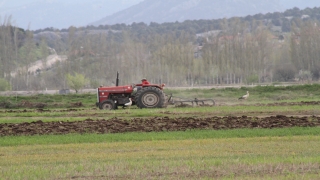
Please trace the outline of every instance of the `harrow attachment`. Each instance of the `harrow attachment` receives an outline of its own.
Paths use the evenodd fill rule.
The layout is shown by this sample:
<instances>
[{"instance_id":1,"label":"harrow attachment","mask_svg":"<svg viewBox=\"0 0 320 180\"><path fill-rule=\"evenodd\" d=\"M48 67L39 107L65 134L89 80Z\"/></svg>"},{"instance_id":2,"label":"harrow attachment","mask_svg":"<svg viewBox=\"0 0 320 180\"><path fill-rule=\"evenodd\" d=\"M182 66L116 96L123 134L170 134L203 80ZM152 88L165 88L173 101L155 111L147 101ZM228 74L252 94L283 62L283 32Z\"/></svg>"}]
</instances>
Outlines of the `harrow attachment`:
<instances>
[{"instance_id":1,"label":"harrow attachment","mask_svg":"<svg viewBox=\"0 0 320 180\"><path fill-rule=\"evenodd\" d=\"M212 99L200 99L196 98L192 99L186 99L172 96L171 94L169 98L168 96L168 104L175 105L177 107L186 107L191 106L189 107L198 106L213 106L215 105L215 101Z\"/></svg>"}]
</instances>

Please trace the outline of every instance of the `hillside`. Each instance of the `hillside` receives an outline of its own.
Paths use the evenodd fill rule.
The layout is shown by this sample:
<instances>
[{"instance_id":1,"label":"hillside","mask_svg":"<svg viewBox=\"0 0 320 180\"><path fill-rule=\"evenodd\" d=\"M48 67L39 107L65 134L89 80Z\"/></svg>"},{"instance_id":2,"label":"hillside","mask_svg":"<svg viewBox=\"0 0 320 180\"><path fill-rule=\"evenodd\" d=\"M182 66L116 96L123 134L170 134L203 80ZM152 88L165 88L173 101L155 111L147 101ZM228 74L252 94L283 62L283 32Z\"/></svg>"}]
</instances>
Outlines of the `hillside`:
<instances>
[{"instance_id":1,"label":"hillside","mask_svg":"<svg viewBox=\"0 0 320 180\"><path fill-rule=\"evenodd\" d=\"M134 22L142 22L146 23L155 22L159 23L168 22L173 22L177 21L182 22L186 20L212 19L227 18L238 16L244 16L262 13L262 14L270 12L279 12L294 7L303 8L308 7L320 6L320 1L310 0L306 3L301 0L251 0L243 0L241 1L235 0L173 0L169 1L157 0L145 0L145 1L119 12L95 22L91 25L100 25L122 23L130 24Z\"/></svg>"},{"instance_id":2,"label":"hillside","mask_svg":"<svg viewBox=\"0 0 320 180\"><path fill-rule=\"evenodd\" d=\"M295 7L299 7L297 8L303 9L309 7L309 8L318 7L320 6L320 1L318 0L279 0L280 2L281 7L282 5L283 10L285 10Z\"/></svg>"},{"instance_id":3,"label":"hillside","mask_svg":"<svg viewBox=\"0 0 320 180\"><path fill-rule=\"evenodd\" d=\"M94 23L92 25L106 24L110 24L123 23L130 24L133 22L143 22L147 23L154 22L160 23L167 22L173 22L177 21L181 22L185 20L206 19L215 19L227 17L238 16L244 16L250 14L263 13L280 10L280 5L277 0L265 0L261 1L251 0L242 1L226 0L218 0L214 1L210 0L174 0L170 1L156 0L146 0L125 10L119 12Z\"/></svg>"},{"instance_id":4,"label":"hillside","mask_svg":"<svg viewBox=\"0 0 320 180\"><path fill-rule=\"evenodd\" d=\"M320 7L320 0L258 0L168 0L90 0L70 0L66 1L62 0L28 0L18 1L0 0L0 17L4 20L9 17L13 25L26 29L36 30L50 28L64 29L73 26L77 27L91 25L100 25L124 23L130 24L133 22L146 22L144 23L155 22L159 23L166 22L171 22L202 19L217 19L226 17L243 16L269 12L282 11L295 7L302 9L309 7Z\"/></svg>"}]
</instances>

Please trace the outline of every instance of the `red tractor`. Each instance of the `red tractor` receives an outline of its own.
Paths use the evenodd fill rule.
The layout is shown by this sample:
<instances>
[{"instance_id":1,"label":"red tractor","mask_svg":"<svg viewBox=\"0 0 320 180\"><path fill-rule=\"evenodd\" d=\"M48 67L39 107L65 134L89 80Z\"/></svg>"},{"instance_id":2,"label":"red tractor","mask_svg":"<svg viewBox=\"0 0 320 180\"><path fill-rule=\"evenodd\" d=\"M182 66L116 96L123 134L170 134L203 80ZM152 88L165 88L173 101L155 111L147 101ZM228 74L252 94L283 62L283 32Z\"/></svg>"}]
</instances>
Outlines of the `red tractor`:
<instances>
[{"instance_id":1,"label":"red tractor","mask_svg":"<svg viewBox=\"0 0 320 180\"><path fill-rule=\"evenodd\" d=\"M97 101L96 106L100 108L100 109L104 109L109 110L116 109L120 106L124 107L126 106L135 105L140 108L162 108L167 106L165 95L163 91L164 84L160 85L154 84L142 85L144 84L136 84L121 86L119 86L119 73L117 73L116 86L112 87L99 87L97 90Z\"/></svg>"}]
</instances>

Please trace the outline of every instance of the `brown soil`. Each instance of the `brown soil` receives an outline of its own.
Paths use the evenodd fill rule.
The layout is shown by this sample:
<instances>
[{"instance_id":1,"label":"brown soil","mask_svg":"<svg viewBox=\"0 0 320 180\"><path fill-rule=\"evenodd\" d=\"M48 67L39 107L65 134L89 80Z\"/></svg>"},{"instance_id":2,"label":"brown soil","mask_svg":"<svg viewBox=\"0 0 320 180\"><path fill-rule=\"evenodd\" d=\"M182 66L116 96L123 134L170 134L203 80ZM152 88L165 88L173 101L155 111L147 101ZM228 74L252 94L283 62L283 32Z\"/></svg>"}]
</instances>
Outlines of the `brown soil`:
<instances>
[{"instance_id":1,"label":"brown soil","mask_svg":"<svg viewBox=\"0 0 320 180\"><path fill-rule=\"evenodd\" d=\"M9 108L45 108L49 106L56 107L61 107L61 104L56 103L52 104L50 104L39 102L35 102L23 101L16 104L14 104L10 102L0 102L0 108L8 109ZM82 102L76 102L74 103L69 103L68 107L75 108L83 107L84 106Z\"/></svg>"},{"instance_id":2,"label":"brown soil","mask_svg":"<svg viewBox=\"0 0 320 180\"><path fill-rule=\"evenodd\" d=\"M139 118L134 118L130 120L115 118L107 120L103 119L97 120L88 119L84 121L68 122L42 122L41 120L29 123L24 123L14 124L10 123L0 124L0 136L44 135L53 134L90 133L97 133L101 134L110 133L139 132L149 132L172 131L182 131L194 129L210 129L214 130L248 128L276 128L299 127L313 127L320 126L320 117L313 116L307 117L298 117L278 115L276 116L271 116L262 118L245 116L235 117L231 116L223 117L217 117L197 118L191 117L171 118L167 117Z\"/></svg>"},{"instance_id":3,"label":"brown soil","mask_svg":"<svg viewBox=\"0 0 320 180\"><path fill-rule=\"evenodd\" d=\"M103 119L92 120L96 115L91 113L90 118L83 121L69 122L43 122L41 120L29 123L28 122L15 124L11 123L0 124L0 136L8 136L60 134L81 133L113 133L136 132L183 131L191 129L212 129L216 130L227 129L252 128L275 128L298 127L311 127L320 126L320 117L314 116L304 116L307 114L313 114L309 112L288 112L287 115L284 111L281 115L274 116L272 112L246 112L252 115L250 116L241 116L241 114L230 114L224 117L218 117L213 113L208 112L202 113L197 113L193 112L189 114L185 112L182 114L165 111L161 113L167 116L173 115L177 117L157 117L141 118L123 119L120 117L107 120ZM18 113L41 112L67 112L82 111L85 109L79 109L84 105L80 102L70 104L70 106L78 108L62 109L56 109L52 110L43 108L47 104L36 103L32 103L25 101L19 105L27 108L23 110L1 110L0 113ZM288 102L265 104L255 104L255 106L282 106L305 105L319 105L320 101L309 102L305 102ZM76 114L77 117L89 117L86 115ZM183 104L177 107L189 107ZM237 105L246 106L246 103ZM72 114L67 116L73 116Z\"/></svg>"}]
</instances>

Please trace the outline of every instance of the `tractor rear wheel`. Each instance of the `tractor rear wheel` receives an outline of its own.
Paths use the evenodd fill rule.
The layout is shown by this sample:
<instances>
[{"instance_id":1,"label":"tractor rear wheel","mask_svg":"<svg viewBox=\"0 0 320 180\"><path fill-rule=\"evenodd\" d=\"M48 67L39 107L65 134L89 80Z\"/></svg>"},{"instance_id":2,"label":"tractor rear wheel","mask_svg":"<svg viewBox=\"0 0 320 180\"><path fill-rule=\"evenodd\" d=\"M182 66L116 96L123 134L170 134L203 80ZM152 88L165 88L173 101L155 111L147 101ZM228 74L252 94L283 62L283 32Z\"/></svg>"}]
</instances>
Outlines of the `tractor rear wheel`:
<instances>
[{"instance_id":1,"label":"tractor rear wheel","mask_svg":"<svg viewBox=\"0 0 320 180\"><path fill-rule=\"evenodd\" d=\"M115 109L115 105L113 101L111 100L107 100L105 101L100 105L100 109L107 110L111 110Z\"/></svg>"},{"instance_id":2,"label":"tractor rear wheel","mask_svg":"<svg viewBox=\"0 0 320 180\"><path fill-rule=\"evenodd\" d=\"M137 107L142 108L161 108L165 107L165 95L161 89L154 87L144 87L136 93L135 98L135 100Z\"/></svg>"}]
</instances>

